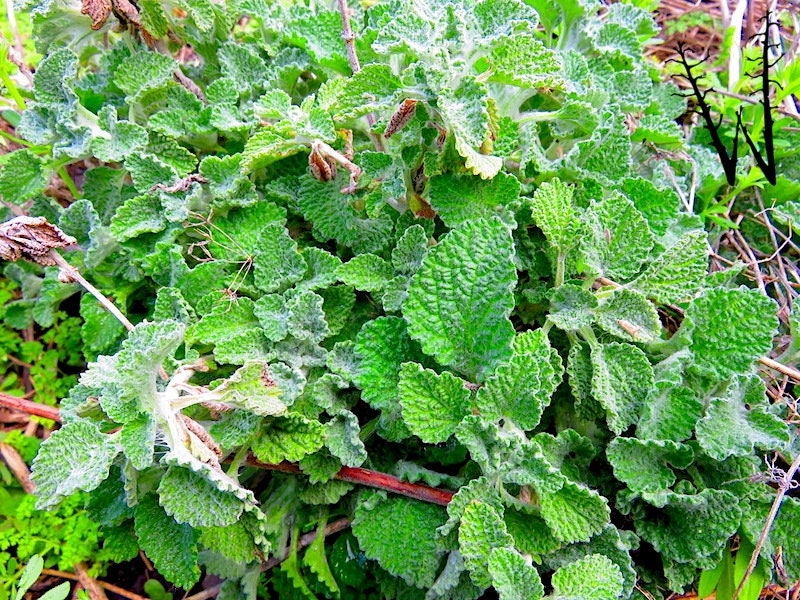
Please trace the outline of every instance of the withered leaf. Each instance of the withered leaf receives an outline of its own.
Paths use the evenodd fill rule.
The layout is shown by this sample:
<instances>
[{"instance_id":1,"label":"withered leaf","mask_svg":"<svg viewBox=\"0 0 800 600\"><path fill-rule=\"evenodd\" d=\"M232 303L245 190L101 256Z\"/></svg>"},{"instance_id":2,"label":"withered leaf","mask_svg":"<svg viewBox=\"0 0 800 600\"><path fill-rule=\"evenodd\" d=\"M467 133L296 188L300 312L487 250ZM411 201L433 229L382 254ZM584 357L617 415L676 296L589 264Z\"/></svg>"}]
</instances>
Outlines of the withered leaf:
<instances>
[{"instance_id":1,"label":"withered leaf","mask_svg":"<svg viewBox=\"0 0 800 600\"><path fill-rule=\"evenodd\" d=\"M92 21L91 29L95 30L100 29L106 22L112 10L112 5L111 0L82 0L81 7L81 13L90 17Z\"/></svg>"},{"instance_id":2,"label":"withered leaf","mask_svg":"<svg viewBox=\"0 0 800 600\"><path fill-rule=\"evenodd\" d=\"M20 216L0 224L0 258L11 261L15 261L23 258L44 266L51 266L57 264L49 254L51 250L78 243L76 239L66 234L57 227L51 224L43 217Z\"/></svg>"}]
</instances>

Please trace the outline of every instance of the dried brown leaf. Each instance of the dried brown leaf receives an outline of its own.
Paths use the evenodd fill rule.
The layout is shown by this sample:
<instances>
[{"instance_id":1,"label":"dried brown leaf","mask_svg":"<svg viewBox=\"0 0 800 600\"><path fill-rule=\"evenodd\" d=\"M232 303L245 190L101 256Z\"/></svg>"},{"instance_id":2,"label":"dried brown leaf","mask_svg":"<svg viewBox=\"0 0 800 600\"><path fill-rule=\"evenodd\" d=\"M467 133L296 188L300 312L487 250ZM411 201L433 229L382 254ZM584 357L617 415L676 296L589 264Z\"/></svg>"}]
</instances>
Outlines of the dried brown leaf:
<instances>
[{"instance_id":1,"label":"dried brown leaf","mask_svg":"<svg viewBox=\"0 0 800 600\"><path fill-rule=\"evenodd\" d=\"M51 250L71 245L77 243L76 239L67 235L57 227L51 224L43 217L20 216L0 224L0 258L11 261L15 261L23 258L42 265L49 266L57 264L49 254Z\"/></svg>"},{"instance_id":2,"label":"dried brown leaf","mask_svg":"<svg viewBox=\"0 0 800 600\"><path fill-rule=\"evenodd\" d=\"M111 0L82 0L81 5L81 13L90 17L92 21L91 29L95 30L100 29L106 22L112 10L112 4Z\"/></svg>"}]
</instances>

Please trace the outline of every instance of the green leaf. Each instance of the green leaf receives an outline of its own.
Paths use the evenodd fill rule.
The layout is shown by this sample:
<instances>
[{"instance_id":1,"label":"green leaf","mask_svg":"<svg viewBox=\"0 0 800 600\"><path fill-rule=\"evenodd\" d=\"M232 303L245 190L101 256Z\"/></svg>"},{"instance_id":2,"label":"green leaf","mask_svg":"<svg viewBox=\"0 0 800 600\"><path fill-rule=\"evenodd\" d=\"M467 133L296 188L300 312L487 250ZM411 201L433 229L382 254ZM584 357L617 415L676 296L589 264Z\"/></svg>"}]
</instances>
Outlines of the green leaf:
<instances>
[{"instance_id":1,"label":"green leaf","mask_svg":"<svg viewBox=\"0 0 800 600\"><path fill-rule=\"evenodd\" d=\"M141 51L124 58L114 73L113 82L130 98L137 98L143 91L159 87L172 79L173 74L177 67L176 63L171 57L152 51Z\"/></svg>"},{"instance_id":2,"label":"green leaf","mask_svg":"<svg viewBox=\"0 0 800 600\"><path fill-rule=\"evenodd\" d=\"M319 342L330 335L330 330L325 319L325 314L323 310L323 298L314 292L307 290L289 295L286 302L286 307L288 311L287 328L289 334L298 339Z\"/></svg>"},{"instance_id":3,"label":"green leaf","mask_svg":"<svg viewBox=\"0 0 800 600\"><path fill-rule=\"evenodd\" d=\"M277 416L283 414L286 410L286 405L281 401L282 391L272 378L267 364L260 361L248 361L212 391L215 401L241 408L261 416Z\"/></svg>"},{"instance_id":4,"label":"green leaf","mask_svg":"<svg viewBox=\"0 0 800 600\"><path fill-rule=\"evenodd\" d=\"M593 319L593 311L598 305L598 301L595 295L590 291L574 284L568 283L548 291L548 298L550 302L550 311L548 318L559 328L568 331L574 331L591 326Z\"/></svg>"},{"instance_id":5,"label":"green leaf","mask_svg":"<svg viewBox=\"0 0 800 600\"><path fill-rule=\"evenodd\" d=\"M75 421L64 425L43 442L32 466L32 481L36 486L37 508L42 510L55 506L64 498L80 490L89 491L95 488L108 477L110 467L120 448L113 436L101 432L97 425L89 421Z\"/></svg>"},{"instance_id":6,"label":"green leaf","mask_svg":"<svg viewBox=\"0 0 800 600\"><path fill-rule=\"evenodd\" d=\"M629 284L631 288L662 303L674 303L691 298L699 291L707 271L708 243L705 231L695 230L685 234L647 266L643 273Z\"/></svg>"},{"instance_id":7,"label":"green leaf","mask_svg":"<svg viewBox=\"0 0 800 600\"><path fill-rule=\"evenodd\" d=\"M356 339L355 353L358 361L358 368L354 381L363 392L363 399L374 408L381 410L389 410L398 406L399 399L398 386L401 363L413 360L420 354L416 344L409 337L403 320L396 317L380 317L363 325Z\"/></svg>"},{"instance_id":8,"label":"green leaf","mask_svg":"<svg viewBox=\"0 0 800 600\"><path fill-rule=\"evenodd\" d=\"M324 183L309 177L302 178L298 191L298 203L303 216L312 223L315 237L321 241L334 239L339 243L353 249L356 254L367 253L378 253L388 245L392 228L392 222L387 210L370 219L363 211L354 208L351 197L343 195L339 190L345 183L341 175L336 181Z\"/></svg>"},{"instance_id":9,"label":"green leaf","mask_svg":"<svg viewBox=\"0 0 800 600\"><path fill-rule=\"evenodd\" d=\"M537 600L543 596L544 590L538 572L532 565L530 559L509 548L496 548L491 551L488 564L488 568L494 587L497 591L501 600Z\"/></svg>"},{"instance_id":10,"label":"green leaf","mask_svg":"<svg viewBox=\"0 0 800 600\"><path fill-rule=\"evenodd\" d=\"M547 47L530 32L512 32L491 45L491 53L487 58L490 68L488 81L526 88L560 87L565 84L558 74L562 72L562 65L557 53ZM484 1L484 6L492 3Z\"/></svg>"},{"instance_id":11,"label":"green leaf","mask_svg":"<svg viewBox=\"0 0 800 600\"><path fill-rule=\"evenodd\" d=\"M654 385L654 377L653 370L645 354L638 348L629 344L613 342L608 344L596 345L591 349L592 381L592 395L605 409L609 428L618 435L637 422L650 392Z\"/></svg>"},{"instance_id":12,"label":"green leaf","mask_svg":"<svg viewBox=\"0 0 800 600\"><path fill-rule=\"evenodd\" d=\"M217 54L223 76L236 83L240 92L247 92L258 86L258 82L263 81L263 75L267 68L266 63L257 52L255 45L251 44L244 44L231 40L220 44Z\"/></svg>"},{"instance_id":13,"label":"green leaf","mask_svg":"<svg viewBox=\"0 0 800 600\"><path fill-rule=\"evenodd\" d=\"M214 197L213 202L215 206L225 207L236 204L242 205L256 202L255 188L251 181L241 171L242 154L237 154L225 156L206 156L201 162L198 170L201 176L208 181L209 189Z\"/></svg>"},{"instance_id":14,"label":"green leaf","mask_svg":"<svg viewBox=\"0 0 800 600\"><path fill-rule=\"evenodd\" d=\"M323 583L330 593L336 597L340 596L340 589L334 576L330 568L325 550L326 542L324 533L324 527L317 530L317 535L314 540L307 548L303 556L303 561L310 571L314 573L318 580Z\"/></svg>"},{"instance_id":15,"label":"green leaf","mask_svg":"<svg viewBox=\"0 0 800 600\"><path fill-rule=\"evenodd\" d=\"M508 316L514 305L512 290L516 280L516 273L513 262L513 245L509 229L497 219L478 218L447 234L426 256L418 272L412 277L403 311L411 336L420 341L424 351L433 356L442 364L452 367L474 382L483 381L498 363L509 357L514 331Z\"/></svg>"},{"instance_id":16,"label":"green leaf","mask_svg":"<svg viewBox=\"0 0 800 600\"><path fill-rule=\"evenodd\" d=\"M193 527L224 526L234 524L244 511L244 502L233 493L222 490L202 474L186 468L171 465L162 477L158 489L159 501L165 512L179 523L186 523Z\"/></svg>"},{"instance_id":17,"label":"green leaf","mask_svg":"<svg viewBox=\"0 0 800 600\"><path fill-rule=\"evenodd\" d=\"M662 326L657 312L653 304L642 295L632 290L624 288L618 288L613 291L610 296L603 298L598 308L594 309L594 319L596 324L606 332L626 341L648 343L659 339L662 331Z\"/></svg>"},{"instance_id":18,"label":"green leaf","mask_svg":"<svg viewBox=\"0 0 800 600\"><path fill-rule=\"evenodd\" d=\"M254 258L254 275L256 285L263 291L268 293L282 290L302 278L308 266L298 250L296 242L291 238L283 225L276 222L265 224L259 237L258 246Z\"/></svg>"},{"instance_id":19,"label":"green leaf","mask_svg":"<svg viewBox=\"0 0 800 600\"><path fill-rule=\"evenodd\" d=\"M149 138L146 129L134 123L126 121L118 121L116 107L105 105L98 114L98 121L101 128L107 132L107 136L93 138L92 151L97 158L107 162L122 161L131 153L139 151L147 145Z\"/></svg>"},{"instance_id":20,"label":"green leaf","mask_svg":"<svg viewBox=\"0 0 800 600\"><path fill-rule=\"evenodd\" d=\"M461 79L460 86L450 94L440 95L437 100L439 110L445 122L446 127L454 134L456 150L465 160L466 167L484 179L490 179L497 175L503 164L502 158L484 154L480 149L490 136L489 125L488 93L485 84L478 82L476 78L468 76Z\"/></svg>"},{"instance_id":21,"label":"green leaf","mask_svg":"<svg viewBox=\"0 0 800 600\"><path fill-rule=\"evenodd\" d=\"M488 588L492 583L492 578L489 570L491 552L505 547L513 551L513 539L509 534L501 515L492 505L478 501L473 501L465 507L458 531L459 549L464 558L465 565L469 571L472 581L481 588Z\"/></svg>"},{"instance_id":22,"label":"green leaf","mask_svg":"<svg viewBox=\"0 0 800 600\"><path fill-rule=\"evenodd\" d=\"M296 141L293 137L288 138L282 133L278 132L271 128L266 128L260 130L249 138L242 154L242 167L245 173L249 173L265 167L277 161L305 150L305 145Z\"/></svg>"},{"instance_id":23,"label":"green leaf","mask_svg":"<svg viewBox=\"0 0 800 600\"><path fill-rule=\"evenodd\" d=\"M654 245L654 238L644 217L628 198L619 193L613 193L598 201L593 202L590 209L597 219L604 232L602 251L602 265L606 276L617 281L625 281L633 277L647 260Z\"/></svg>"},{"instance_id":24,"label":"green leaf","mask_svg":"<svg viewBox=\"0 0 800 600\"><path fill-rule=\"evenodd\" d=\"M531 206L531 210L534 222L542 231L547 239L559 254L564 254L579 242L575 237L579 229L579 223L578 214L573 204L573 188L557 178L551 181L543 183L535 190Z\"/></svg>"},{"instance_id":25,"label":"green leaf","mask_svg":"<svg viewBox=\"0 0 800 600\"><path fill-rule=\"evenodd\" d=\"M246 297L229 300L220 297L205 316L187 330L187 343L192 344L199 342L215 345L214 353L218 360L241 364L250 359L256 359L266 354L267 339L260 328L260 323L254 312L254 302Z\"/></svg>"},{"instance_id":26,"label":"green leaf","mask_svg":"<svg viewBox=\"0 0 800 600\"><path fill-rule=\"evenodd\" d=\"M493 507L497 514L502 514L504 510L499 491L489 478L481 476L460 487L447 506L448 521L437 529L437 534L443 537L448 535L457 528L467 507L476 502L484 503Z\"/></svg>"},{"instance_id":27,"label":"green leaf","mask_svg":"<svg viewBox=\"0 0 800 600\"><path fill-rule=\"evenodd\" d=\"M764 450L779 450L785 447L791 440L788 427L784 421L769 411L765 384L758 375L737 376L728 385L722 397L712 398L702 419L696 424L696 436L700 445L707 454L716 460L721 461L731 456L748 456L752 454L754 447Z\"/></svg>"},{"instance_id":28,"label":"green leaf","mask_svg":"<svg viewBox=\"0 0 800 600\"><path fill-rule=\"evenodd\" d=\"M406 362L401 365L398 387L403 419L411 432L427 443L438 443L446 441L454 432L463 417L470 413L470 391L464 387L465 382L447 371L439 374L416 363Z\"/></svg>"},{"instance_id":29,"label":"green leaf","mask_svg":"<svg viewBox=\"0 0 800 600\"><path fill-rule=\"evenodd\" d=\"M650 394L642 412L642 416L637 425L636 433L638 438L645 440L669 440L677 442L683 441L691 437L696 424L703 414L703 404L693 389L686 387L676 387L672 382L656 382L655 388Z\"/></svg>"},{"instance_id":30,"label":"green leaf","mask_svg":"<svg viewBox=\"0 0 800 600\"><path fill-rule=\"evenodd\" d=\"M610 510L605 499L595 491L574 482L566 481L561 488L555 491L540 490L541 516L550 528L554 537L562 542L571 543L589 540L594 535L600 532L609 521Z\"/></svg>"},{"instance_id":31,"label":"green leaf","mask_svg":"<svg viewBox=\"0 0 800 600\"><path fill-rule=\"evenodd\" d=\"M618 437L611 441L606 450L607 457L614 471L615 477L627 485L629 489L635 492L656 492L670 487L675 483L676 477L669 464L678 469L684 469L692 463L694 456L691 447L670 441L640 440L636 438L628 438Z\"/></svg>"},{"instance_id":32,"label":"green leaf","mask_svg":"<svg viewBox=\"0 0 800 600\"><path fill-rule=\"evenodd\" d=\"M0 174L0 193L5 201L14 204L20 204L42 192L48 184L48 179L44 162L39 156L26 149L22 149L7 154Z\"/></svg>"},{"instance_id":33,"label":"green leaf","mask_svg":"<svg viewBox=\"0 0 800 600\"><path fill-rule=\"evenodd\" d=\"M384 289L394 274L391 264L384 259L374 254L360 254L338 267L336 274L337 278L345 284L350 285L359 290L371 292L378 292Z\"/></svg>"},{"instance_id":34,"label":"green leaf","mask_svg":"<svg viewBox=\"0 0 800 600\"><path fill-rule=\"evenodd\" d=\"M615 600L620 597L623 591L623 578L618 566L605 556L596 554L592 554L561 568L552 575L553 599L590 600Z\"/></svg>"},{"instance_id":35,"label":"green leaf","mask_svg":"<svg viewBox=\"0 0 800 600\"><path fill-rule=\"evenodd\" d=\"M706 292L692 303L686 311L686 317L678 334L691 338L691 349L695 366L703 373L720 380L748 370L756 359L767 354L772 346L772 339L777 327L776 303L756 289L713 289Z\"/></svg>"},{"instance_id":36,"label":"green leaf","mask_svg":"<svg viewBox=\"0 0 800 600\"><path fill-rule=\"evenodd\" d=\"M506 223L513 224L513 214L520 202L520 184L515 177L501 172L489 182L479 177L466 175L456 176L449 173L432 177L429 182L430 204L445 224L451 228L456 228L471 220L480 217L489 218L493 215L499 215Z\"/></svg>"},{"instance_id":37,"label":"green leaf","mask_svg":"<svg viewBox=\"0 0 800 600\"><path fill-rule=\"evenodd\" d=\"M223 217L216 217L210 226L203 224L201 231L207 227L204 237L210 240L209 250L214 257L220 260L234 262L251 260L259 250L259 244L263 229L268 225L274 223L284 224L286 216L285 209L281 208L270 202L262 201L253 205L230 211Z\"/></svg>"},{"instance_id":38,"label":"green leaf","mask_svg":"<svg viewBox=\"0 0 800 600\"><path fill-rule=\"evenodd\" d=\"M297 461L321 448L325 441L326 429L324 425L317 421L313 421L297 415L291 415L286 417L267 419L262 423L259 431L252 444L253 453L261 461L272 464L276 464L282 461Z\"/></svg>"},{"instance_id":39,"label":"green leaf","mask_svg":"<svg viewBox=\"0 0 800 600\"><path fill-rule=\"evenodd\" d=\"M560 367L560 359L556 351L551 347L543 329L518 334L513 343L513 353L509 361L501 364L478 391L475 402L482 416L489 419L508 419L524 430L531 430L538 425L544 408L549 404L551 396L560 382L564 369L555 370L553 358Z\"/></svg>"},{"instance_id":40,"label":"green leaf","mask_svg":"<svg viewBox=\"0 0 800 600\"><path fill-rule=\"evenodd\" d=\"M363 495L356 508L352 529L360 545L367 557L376 560L383 568L412 585L419 587L428 587L433 583L441 561L442 552L437 546L433 533L445 520L445 510L441 507L397 496L387 498L371 492ZM386 544L386 531L391 531L393 543Z\"/></svg>"},{"instance_id":41,"label":"green leaf","mask_svg":"<svg viewBox=\"0 0 800 600\"><path fill-rule=\"evenodd\" d=\"M148 194L158 185L170 185L180 178L177 170L161 158L152 154L135 153L127 155L123 165L129 171L135 188L140 194Z\"/></svg>"},{"instance_id":42,"label":"green leaf","mask_svg":"<svg viewBox=\"0 0 800 600\"><path fill-rule=\"evenodd\" d=\"M137 419L127 422L120 432L119 441L123 452L133 467L139 470L144 470L154 463L154 451L156 432L156 423L149 415L143 415Z\"/></svg>"},{"instance_id":43,"label":"green leaf","mask_svg":"<svg viewBox=\"0 0 800 600\"><path fill-rule=\"evenodd\" d=\"M198 532L189 525L179 524L160 507L155 494L148 494L135 506L135 530L140 546L159 572L169 581L186 590L191 589L200 577L200 570L197 564L197 548Z\"/></svg>"},{"instance_id":44,"label":"green leaf","mask_svg":"<svg viewBox=\"0 0 800 600\"><path fill-rule=\"evenodd\" d=\"M330 79L321 86L317 96L319 106L332 112L333 117L338 121L345 121L374 112L380 112L394 110L394 105L398 103L402 85L400 78L393 74L390 65L373 63L364 65L362 69L347 79Z\"/></svg>"},{"instance_id":45,"label":"green leaf","mask_svg":"<svg viewBox=\"0 0 800 600\"><path fill-rule=\"evenodd\" d=\"M325 424L326 428L326 446L334 456L340 460L342 465L353 467L359 467L367 461L368 455L364 444L360 437L361 431L357 416L349 411L343 411Z\"/></svg>"}]
</instances>

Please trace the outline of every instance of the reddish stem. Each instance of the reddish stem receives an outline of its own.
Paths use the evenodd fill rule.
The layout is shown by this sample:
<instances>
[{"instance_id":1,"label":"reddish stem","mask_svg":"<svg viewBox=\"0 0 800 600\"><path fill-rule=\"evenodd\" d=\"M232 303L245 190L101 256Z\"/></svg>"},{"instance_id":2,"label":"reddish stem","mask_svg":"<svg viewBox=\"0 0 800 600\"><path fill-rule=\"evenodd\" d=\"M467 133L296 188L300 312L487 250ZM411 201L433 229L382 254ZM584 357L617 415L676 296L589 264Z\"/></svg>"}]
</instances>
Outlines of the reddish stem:
<instances>
[{"instance_id":1,"label":"reddish stem","mask_svg":"<svg viewBox=\"0 0 800 600\"><path fill-rule=\"evenodd\" d=\"M391 475L367 469L344 466L335 476L336 479L367 486L392 492L419 500L445 506L452 500L454 492L424 485L405 482ZM263 463L251 457L246 464L260 468L288 473L301 474L302 470L295 464L286 461L276 464Z\"/></svg>"},{"instance_id":2,"label":"reddish stem","mask_svg":"<svg viewBox=\"0 0 800 600\"><path fill-rule=\"evenodd\" d=\"M336 479L388 491L418 500L445 506L452 500L454 492L424 485L402 481L395 476L367 469L344 466L335 476ZM59 409L45 405L0 393L0 406L5 406L31 414L45 417L60 422ZM296 474L302 474L302 470L296 464L284 461L278 464L263 463L251 456L245 463L258 468Z\"/></svg>"},{"instance_id":3,"label":"reddish stem","mask_svg":"<svg viewBox=\"0 0 800 600\"><path fill-rule=\"evenodd\" d=\"M59 410L53 407L21 398L0 393L0 406L4 406L16 410L22 411L28 414L47 418L55 421L60 422L60 417Z\"/></svg>"}]
</instances>

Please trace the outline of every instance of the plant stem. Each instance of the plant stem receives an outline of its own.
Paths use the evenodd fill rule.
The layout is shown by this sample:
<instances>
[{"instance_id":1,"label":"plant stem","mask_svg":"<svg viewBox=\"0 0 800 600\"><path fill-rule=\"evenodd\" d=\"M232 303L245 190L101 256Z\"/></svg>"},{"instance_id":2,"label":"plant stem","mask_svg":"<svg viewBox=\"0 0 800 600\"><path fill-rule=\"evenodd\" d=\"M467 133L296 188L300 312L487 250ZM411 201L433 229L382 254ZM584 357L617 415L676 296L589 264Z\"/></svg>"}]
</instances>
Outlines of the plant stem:
<instances>
[{"instance_id":1,"label":"plant stem","mask_svg":"<svg viewBox=\"0 0 800 600\"><path fill-rule=\"evenodd\" d=\"M745 584L755 568L762 549L779 510L784 496L791 487L795 474L800 468L800 453L798 453L790 467L781 480L775 497L766 520L752 554L746 570L732 597L732 600L737 600Z\"/></svg>"},{"instance_id":2,"label":"plant stem","mask_svg":"<svg viewBox=\"0 0 800 600\"><path fill-rule=\"evenodd\" d=\"M60 422L61 419L59 409L54 407L13 396L0 392L0 405L16 410L24 412L30 415L34 415Z\"/></svg>"},{"instance_id":3,"label":"plant stem","mask_svg":"<svg viewBox=\"0 0 800 600\"><path fill-rule=\"evenodd\" d=\"M96 583L102 588L108 591L121 596L130 600L148 600L148 598L137 594L115 585L98 580ZM57 570L46 568L42 570L42 575L48 575L74 581L79 581L79 577L75 574Z\"/></svg>"},{"instance_id":4,"label":"plant stem","mask_svg":"<svg viewBox=\"0 0 800 600\"><path fill-rule=\"evenodd\" d=\"M408 497L442 506L446 506L452 499L454 492L431 487L424 485L405 482L391 475L366 469L353 467L344 467L335 475L335 479L393 492ZM299 474L303 472L295 463L284 462L276 464L263 463L252 457L247 460L245 464L260 468L288 473Z\"/></svg>"},{"instance_id":5,"label":"plant stem","mask_svg":"<svg viewBox=\"0 0 800 600\"><path fill-rule=\"evenodd\" d=\"M58 166L57 173L65 185L72 195L74 199L78 199L81 194L69 173L68 172L65 165Z\"/></svg>"},{"instance_id":6,"label":"plant stem","mask_svg":"<svg viewBox=\"0 0 800 600\"><path fill-rule=\"evenodd\" d=\"M337 0L342 23L342 37L345 43L346 51L349 63L353 74L358 73L361 69L354 43L355 35L351 27L349 7L346 0ZM380 152L384 151L383 143L380 137L370 131L368 134L376 150ZM376 119L374 114L371 112L365 115L370 129L375 125Z\"/></svg>"}]
</instances>

